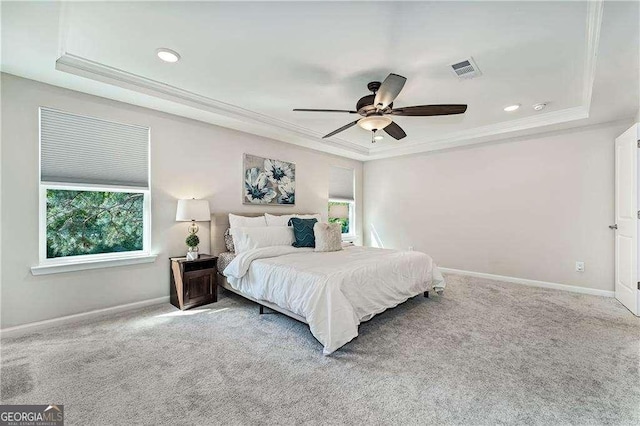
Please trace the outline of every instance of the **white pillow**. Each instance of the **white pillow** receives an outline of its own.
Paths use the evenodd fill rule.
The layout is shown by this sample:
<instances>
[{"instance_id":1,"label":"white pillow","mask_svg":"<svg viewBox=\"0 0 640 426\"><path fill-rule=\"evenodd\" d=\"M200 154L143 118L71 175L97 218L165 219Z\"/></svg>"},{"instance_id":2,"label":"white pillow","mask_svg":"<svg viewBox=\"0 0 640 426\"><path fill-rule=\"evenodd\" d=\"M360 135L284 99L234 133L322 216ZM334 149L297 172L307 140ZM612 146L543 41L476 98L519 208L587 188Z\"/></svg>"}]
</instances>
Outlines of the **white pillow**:
<instances>
[{"instance_id":1,"label":"white pillow","mask_svg":"<svg viewBox=\"0 0 640 426\"><path fill-rule=\"evenodd\" d=\"M294 217L298 217L294 214L290 215L282 215L278 216L267 213L265 213L266 225L269 226L288 226L289 219L293 218Z\"/></svg>"},{"instance_id":2,"label":"white pillow","mask_svg":"<svg viewBox=\"0 0 640 426\"><path fill-rule=\"evenodd\" d=\"M328 223L316 222L313 228L315 239L315 252L330 252L342 250L341 237L341 224L337 223Z\"/></svg>"},{"instance_id":3,"label":"white pillow","mask_svg":"<svg viewBox=\"0 0 640 426\"><path fill-rule=\"evenodd\" d=\"M267 213L265 213L265 217L267 226L288 226L289 220L292 218L311 219L315 218L319 223L321 220L321 215L317 214L299 215L300 214L282 215L278 216Z\"/></svg>"},{"instance_id":4,"label":"white pillow","mask_svg":"<svg viewBox=\"0 0 640 426\"><path fill-rule=\"evenodd\" d=\"M244 227L236 228L233 233L233 237L236 253L241 253L253 249L275 246L291 246L295 240L292 227L282 226L281 227L275 226L265 227Z\"/></svg>"},{"instance_id":5,"label":"white pillow","mask_svg":"<svg viewBox=\"0 0 640 426\"><path fill-rule=\"evenodd\" d=\"M230 228L251 227L263 227L267 226L266 221L264 216L250 217L242 216L231 214L229 214L229 220Z\"/></svg>"}]
</instances>

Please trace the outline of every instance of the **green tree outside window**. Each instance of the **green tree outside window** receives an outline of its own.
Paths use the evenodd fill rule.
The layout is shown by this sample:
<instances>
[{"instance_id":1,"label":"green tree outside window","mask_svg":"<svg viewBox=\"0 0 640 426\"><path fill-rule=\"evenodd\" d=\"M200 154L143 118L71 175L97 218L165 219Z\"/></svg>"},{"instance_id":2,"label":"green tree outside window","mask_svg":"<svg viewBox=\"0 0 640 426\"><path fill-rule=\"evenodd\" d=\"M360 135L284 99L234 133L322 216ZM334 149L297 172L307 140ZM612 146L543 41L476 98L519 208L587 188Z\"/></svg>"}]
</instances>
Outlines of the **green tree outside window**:
<instances>
[{"instance_id":1,"label":"green tree outside window","mask_svg":"<svg viewBox=\"0 0 640 426\"><path fill-rule=\"evenodd\" d=\"M47 189L46 222L47 258L143 250L144 212L144 194L138 193L95 191L80 191Z\"/></svg>"}]
</instances>

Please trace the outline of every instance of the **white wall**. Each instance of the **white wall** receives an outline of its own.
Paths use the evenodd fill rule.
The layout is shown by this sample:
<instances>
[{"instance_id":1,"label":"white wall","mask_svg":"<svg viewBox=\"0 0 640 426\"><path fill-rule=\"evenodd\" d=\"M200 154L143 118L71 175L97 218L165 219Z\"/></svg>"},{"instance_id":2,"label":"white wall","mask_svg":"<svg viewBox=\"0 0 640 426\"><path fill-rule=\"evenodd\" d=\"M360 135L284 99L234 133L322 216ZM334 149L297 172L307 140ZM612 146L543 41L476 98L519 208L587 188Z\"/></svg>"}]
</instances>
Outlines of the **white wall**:
<instances>
[{"instance_id":1,"label":"white wall","mask_svg":"<svg viewBox=\"0 0 640 426\"><path fill-rule=\"evenodd\" d=\"M608 227L614 219L614 139L629 127L631 123L608 125L525 138L507 143L492 144L444 152L387 159L364 163L364 181L365 243L372 243L372 230L376 231L384 247L406 249L410 246L430 254L438 265L451 268L607 290L613 290L614 272L614 234ZM575 261L584 261L586 270L582 273L575 272Z\"/></svg>"},{"instance_id":2,"label":"white wall","mask_svg":"<svg viewBox=\"0 0 640 426\"><path fill-rule=\"evenodd\" d=\"M362 229L362 163L298 147L281 142L51 86L9 75L2 74L1 212L1 328L169 295L168 257L183 254L187 223L175 223L176 200L180 198L207 198L214 212L261 212L322 212L326 216L328 193L329 167L333 165L355 168L358 236ZM154 264L120 267L33 277L29 268L38 263L38 109L40 105L122 122L151 127L152 250L159 256ZM241 205L243 152L295 162L297 167L296 207L267 208ZM202 223L199 234L203 253L209 246L209 227Z\"/></svg>"}]
</instances>

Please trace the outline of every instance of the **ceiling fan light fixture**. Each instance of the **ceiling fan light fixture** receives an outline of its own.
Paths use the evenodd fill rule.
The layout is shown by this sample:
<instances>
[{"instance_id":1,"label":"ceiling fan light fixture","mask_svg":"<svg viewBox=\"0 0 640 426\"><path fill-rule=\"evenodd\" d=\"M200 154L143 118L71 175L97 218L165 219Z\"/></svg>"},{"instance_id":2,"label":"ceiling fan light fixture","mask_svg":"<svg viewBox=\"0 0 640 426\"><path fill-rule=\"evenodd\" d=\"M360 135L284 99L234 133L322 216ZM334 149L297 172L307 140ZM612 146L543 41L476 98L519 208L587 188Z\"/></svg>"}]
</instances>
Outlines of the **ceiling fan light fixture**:
<instances>
[{"instance_id":1,"label":"ceiling fan light fixture","mask_svg":"<svg viewBox=\"0 0 640 426\"><path fill-rule=\"evenodd\" d=\"M381 115L372 115L363 118L358 121L358 125L362 128L369 131L380 130L384 128L389 125L392 121L391 119L385 116Z\"/></svg>"},{"instance_id":2,"label":"ceiling fan light fixture","mask_svg":"<svg viewBox=\"0 0 640 426\"><path fill-rule=\"evenodd\" d=\"M314 109L293 109L293 111L320 112L337 112L362 115L364 117L351 122L323 136L322 139L326 139L357 125L363 129L371 132L372 143L383 138L375 133L384 129L384 133L396 140L401 140L407 136L406 132L396 123L385 115L398 116L428 117L461 114L466 112L467 104L446 104L410 106L394 109L393 103L403 88L407 79L401 75L390 73L382 83L375 81L369 83L367 87L373 94L362 97L356 104L356 110Z\"/></svg>"},{"instance_id":3,"label":"ceiling fan light fixture","mask_svg":"<svg viewBox=\"0 0 640 426\"><path fill-rule=\"evenodd\" d=\"M157 56L162 60L169 63L174 63L179 61L180 59L180 55L176 52L170 49L164 48L158 48L156 51Z\"/></svg>"}]
</instances>

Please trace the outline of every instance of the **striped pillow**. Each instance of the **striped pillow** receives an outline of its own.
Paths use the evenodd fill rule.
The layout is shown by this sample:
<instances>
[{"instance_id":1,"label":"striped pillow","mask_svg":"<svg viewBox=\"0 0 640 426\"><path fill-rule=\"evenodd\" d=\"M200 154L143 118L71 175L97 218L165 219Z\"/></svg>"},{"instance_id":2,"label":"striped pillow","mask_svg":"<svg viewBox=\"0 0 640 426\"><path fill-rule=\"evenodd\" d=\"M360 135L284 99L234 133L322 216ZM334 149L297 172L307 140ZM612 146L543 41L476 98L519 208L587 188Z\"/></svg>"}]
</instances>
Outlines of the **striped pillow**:
<instances>
[{"instance_id":1,"label":"striped pillow","mask_svg":"<svg viewBox=\"0 0 640 426\"><path fill-rule=\"evenodd\" d=\"M309 219L292 218L288 221L289 226L293 226L295 242L291 245L298 248L303 247L315 247L314 225L317 221L317 219Z\"/></svg>"}]
</instances>

